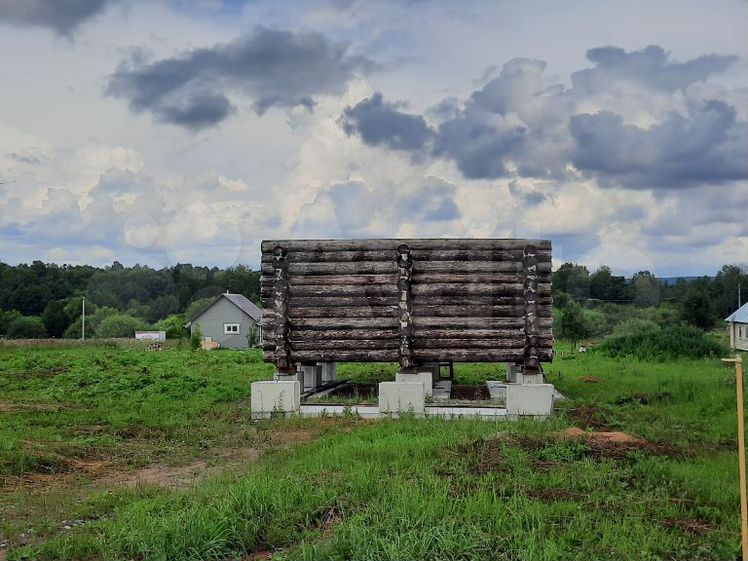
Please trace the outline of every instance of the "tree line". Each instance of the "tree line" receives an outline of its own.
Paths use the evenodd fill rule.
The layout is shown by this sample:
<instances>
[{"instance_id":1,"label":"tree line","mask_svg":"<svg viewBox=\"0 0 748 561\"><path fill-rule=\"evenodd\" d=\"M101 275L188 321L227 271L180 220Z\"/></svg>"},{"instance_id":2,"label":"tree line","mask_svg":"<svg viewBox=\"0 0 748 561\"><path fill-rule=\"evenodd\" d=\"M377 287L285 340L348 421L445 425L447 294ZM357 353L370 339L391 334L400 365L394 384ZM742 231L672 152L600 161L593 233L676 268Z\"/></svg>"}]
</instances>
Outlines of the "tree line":
<instances>
[{"instance_id":1,"label":"tree line","mask_svg":"<svg viewBox=\"0 0 748 561\"><path fill-rule=\"evenodd\" d=\"M134 330L151 326L167 330L167 337L184 335L183 323L221 292L241 293L258 304L260 300L259 272L242 265L223 269L180 264L159 269L138 265L127 267L118 262L104 268L85 265L56 265L35 261L30 264L11 265L0 263L0 337L18 338L33 337L80 337L82 300L86 299L87 312L86 335L107 337L130 336ZM641 271L629 279L614 274L609 267L603 266L592 272L582 265L565 263L552 274L555 322L558 336L573 339L609 334L626 322L636 321L663 326L678 323L690 324L703 329L712 328L738 307L738 285L744 300L748 297L748 275L745 269L735 265L725 265L713 276L666 283L648 271Z\"/></svg>"},{"instance_id":2,"label":"tree line","mask_svg":"<svg viewBox=\"0 0 748 561\"><path fill-rule=\"evenodd\" d=\"M182 335L176 327L183 325L187 318L222 292L241 293L257 303L260 299L259 272L242 265L223 269L180 264L159 269L138 265L127 267L118 262L103 268L86 265L56 265L35 261L30 264L9 265L0 262L0 337L18 338L65 337L77 338L81 336L81 323L82 300L86 299L86 334L92 336L114 337L131 335L134 330L149 326L166 327L175 335Z\"/></svg>"},{"instance_id":3,"label":"tree line","mask_svg":"<svg viewBox=\"0 0 748 561\"><path fill-rule=\"evenodd\" d=\"M571 263L565 263L552 274L554 302L554 329L558 337L571 340L573 344L585 338L617 334L621 335L680 326L691 326L705 330L721 326L721 321L748 299L748 274L744 268L736 265L725 265L713 276L662 281L649 271L640 271L628 279L613 274L609 267L603 266L591 273L586 267ZM743 299L739 303L739 293Z\"/></svg>"}]
</instances>

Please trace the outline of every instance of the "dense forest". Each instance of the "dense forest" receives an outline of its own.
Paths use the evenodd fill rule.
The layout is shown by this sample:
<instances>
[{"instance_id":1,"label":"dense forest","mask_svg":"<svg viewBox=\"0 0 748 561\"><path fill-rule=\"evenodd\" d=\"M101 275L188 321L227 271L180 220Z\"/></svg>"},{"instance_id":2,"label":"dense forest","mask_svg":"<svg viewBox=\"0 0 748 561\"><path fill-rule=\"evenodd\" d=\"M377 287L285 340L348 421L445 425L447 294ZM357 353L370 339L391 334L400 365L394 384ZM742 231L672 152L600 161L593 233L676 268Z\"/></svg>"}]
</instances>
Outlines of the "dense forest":
<instances>
[{"instance_id":1,"label":"dense forest","mask_svg":"<svg viewBox=\"0 0 748 561\"><path fill-rule=\"evenodd\" d=\"M202 267L185 264L159 269L142 266L126 267L116 261L108 267L57 265L36 261L31 264L9 265L0 263L0 338L81 337L81 299L86 298L86 335L105 337L132 336L133 330L149 327L165 329L170 337L184 336L183 323L218 294L227 291L240 293L259 303L259 272L240 266L225 269ZM580 265L565 263L553 273L554 317L558 336L574 340L605 335L621 329L639 329L660 325L689 324L706 330L720 325L719 321L738 307L738 285L744 298L748 298L748 274L745 269L734 265L725 265L715 276L665 283L646 271L639 272L630 279L614 275L607 266L592 272Z\"/></svg>"}]
</instances>

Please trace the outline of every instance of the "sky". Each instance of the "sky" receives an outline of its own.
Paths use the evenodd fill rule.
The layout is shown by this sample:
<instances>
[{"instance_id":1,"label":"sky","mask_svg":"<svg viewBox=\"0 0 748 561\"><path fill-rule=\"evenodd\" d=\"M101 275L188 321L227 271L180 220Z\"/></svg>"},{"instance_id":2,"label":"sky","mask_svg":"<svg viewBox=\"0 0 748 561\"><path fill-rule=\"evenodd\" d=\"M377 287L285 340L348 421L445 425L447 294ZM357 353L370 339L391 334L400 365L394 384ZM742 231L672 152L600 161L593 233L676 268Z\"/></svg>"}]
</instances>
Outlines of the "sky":
<instances>
[{"instance_id":1,"label":"sky","mask_svg":"<svg viewBox=\"0 0 748 561\"><path fill-rule=\"evenodd\" d=\"M0 261L144 265L163 267L187 262L220 267L258 264L260 240L283 238L442 237L527 237L552 239L555 265L571 260L594 269L603 264L626 276L645 269L661 276L714 274L723 264L748 262L748 3L744 0L574 1L368 0L0 0Z\"/></svg>"}]
</instances>

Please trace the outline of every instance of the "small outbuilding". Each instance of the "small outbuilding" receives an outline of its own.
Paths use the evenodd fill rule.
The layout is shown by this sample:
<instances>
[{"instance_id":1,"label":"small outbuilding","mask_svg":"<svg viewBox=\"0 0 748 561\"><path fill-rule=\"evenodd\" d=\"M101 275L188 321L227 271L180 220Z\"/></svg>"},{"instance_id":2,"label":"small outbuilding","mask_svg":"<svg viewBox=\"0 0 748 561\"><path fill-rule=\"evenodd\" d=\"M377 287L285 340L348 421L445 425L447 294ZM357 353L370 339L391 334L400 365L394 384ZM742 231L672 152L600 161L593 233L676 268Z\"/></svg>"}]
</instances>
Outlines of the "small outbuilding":
<instances>
[{"instance_id":1,"label":"small outbuilding","mask_svg":"<svg viewBox=\"0 0 748 561\"><path fill-rule=\"evenodd\" d=\"M202 337L218 344L221 348L246 349L262 340L262 310L242 294L233 294L227 292L219 295L213 302L193 316L186 325L190 330L190 334L194 335L198 329Z\"/></svg>"},{"instance_id":2,"label":"small outbuilding","mask_svg":"<svg viewBox=\"0 0 748 561\"><path fill-rule=\"evenodd\" d=\"M736 350L748 351L748 303L746 303L724 320L728 323L728 328L730 336L730 343L731 349Z\"/></svg>"}]
</instances>

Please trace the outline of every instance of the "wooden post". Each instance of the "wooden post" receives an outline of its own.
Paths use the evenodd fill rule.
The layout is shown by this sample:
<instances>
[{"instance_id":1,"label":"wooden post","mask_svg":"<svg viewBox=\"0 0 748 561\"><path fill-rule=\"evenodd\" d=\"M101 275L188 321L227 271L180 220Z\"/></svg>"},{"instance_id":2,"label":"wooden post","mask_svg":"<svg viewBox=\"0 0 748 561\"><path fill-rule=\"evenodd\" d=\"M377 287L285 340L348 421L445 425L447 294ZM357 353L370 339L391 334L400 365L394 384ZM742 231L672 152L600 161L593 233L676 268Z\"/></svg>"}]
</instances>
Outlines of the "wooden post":
<instances>
[{"instance_id":1,"label":"wooden post","mask_svg":"<svg viewBox=\"0 0 748 561\"><path fill-rule=\"evenodd\" d=\"M738 439L739 462L741 493L741 526L742 548L742 557L743 561L748 561L748 500L746 486L746 465L744 423L744 402L743 379L742 356L737 354L735 360L738 421Z\"/></svg>"},{"instance_id":2,"label":"wooden post","mask_svg":"<svg viewBox=\"0 0 748 561\"><path fill-rule=\"evenodd\" d=\"M287 252L283 247L277 246L273 251L274 269L274 313L276 318L275 327L275 349L274 356L277 370L279 374L292 374L293 366L290 356L290 349L288 339L288 305L289 295Z\"/></svg>"},{"instance_id":3,"label":"wooden post","mask_svg":"<svg viewBox=\"0 0 748 561\"><path fill-rule=\"evenodd\" d=\"M524 313L525 326L524 327L525 338L524 355L524 366L529 370L537 370L540 364L539 360L538 339L537 308L537 264L536 253L537 249L534 245L530 244L524 247L522 261L524 278L523 283Z\"/></svg>"},{"instance_id":4,"label":"wooden post","mask_svg":"<svg viewBox=\"0 0 748 561\"><path fill-rule=\"evenodd\" d=\"M413 369L415 365L413 358L412 344L413 326L412 299L411 291L412 285L412 260L410 247L403 244L398 247L397 264L398 278L397 283L399 295L399 301L398 305L400 313L398 324L399 346L399 365L405 371Z\"/></svg>"},{"instance_id":5,"label":"wooden post","mask_svg":"<svg viewBox=\"0 0 748 561\"><path fill-rule=\"evenodd\" d=\"M748 500L746 484L745 430L744 421L744 398L743 379L742 356L738 354L733 358L721 360L725 363L735 363L736 379L737 414L738 424L738 443L740 492L741 500L741 527L742 561L748 561Z\"/></svg>"}]
</instances>

